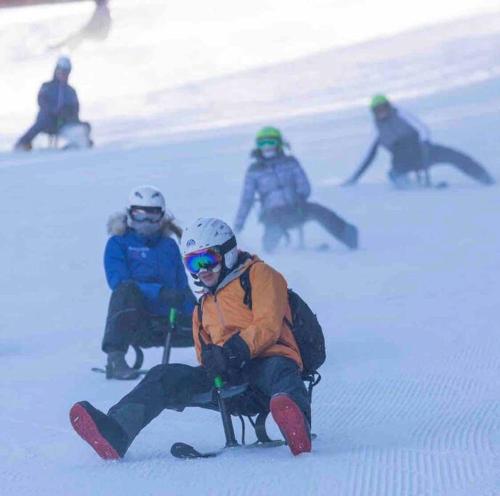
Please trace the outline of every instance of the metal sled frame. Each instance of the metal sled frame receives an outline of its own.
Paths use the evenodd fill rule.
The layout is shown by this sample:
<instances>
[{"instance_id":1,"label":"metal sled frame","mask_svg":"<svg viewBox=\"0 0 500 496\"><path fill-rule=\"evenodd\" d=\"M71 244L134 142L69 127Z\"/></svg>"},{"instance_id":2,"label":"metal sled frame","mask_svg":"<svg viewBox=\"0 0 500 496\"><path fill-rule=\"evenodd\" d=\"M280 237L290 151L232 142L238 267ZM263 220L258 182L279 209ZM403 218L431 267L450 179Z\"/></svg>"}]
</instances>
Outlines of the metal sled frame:
<instances>
[{"instance_id":1,"label":"metal sled frame","mask_svg":"<svg viewBox=\"0 0 500 496\"><path fill-rule=\"evenodd\" d=\"M48 148L51 149L57 149L58 147L58 138L59 138L58 134L48 134Z\"/></svg>"},{"instance_id":2,"label":"metal sled frame","mask_svg":"<svg viewBox=\"0 0 500 496\"><path fill-rule=\"evenodd\" d=\"M257 443L268 444L276 443L278 441L271 439L266 430L266 422L269 412L266 404L266 409L254 416L250 416L237 412L232 412L231 414L240 418L242 429L241 445L245 445L245 417L247 418L254 430L257 438ZM221 410L221 414L224 430L226 437L226 446L234 446L238 444L236 440L231 417L224 404L225 413ZM303 381L307 383L307 390L309 402L312 408L312 397L313 389L321 380L321 376L317 371L302 377ZM241 388L237 386L235 390L241 389L236 395L223 395L222 399L227 399L223 397L236 397L242 394Z\"/></svg>"}]
</instances>

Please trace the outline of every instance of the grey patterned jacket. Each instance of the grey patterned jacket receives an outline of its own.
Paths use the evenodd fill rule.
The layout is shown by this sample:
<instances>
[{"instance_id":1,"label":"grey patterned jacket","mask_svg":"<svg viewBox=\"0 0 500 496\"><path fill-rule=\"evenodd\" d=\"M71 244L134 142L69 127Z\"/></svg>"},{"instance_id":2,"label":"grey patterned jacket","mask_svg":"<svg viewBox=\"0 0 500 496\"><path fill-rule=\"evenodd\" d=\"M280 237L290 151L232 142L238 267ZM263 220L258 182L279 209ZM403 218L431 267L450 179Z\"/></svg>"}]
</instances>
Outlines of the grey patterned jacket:
<instances>
[{"instance_id":1,"label":"grey patterned jacket","mask_svg":"<svg viewBox=\"0 0 500 496\"><path fill-rule=\"evenodd\" d=\"M289 205L292 206L297 205L304 201L310 196L311 190L309 181L303 169L297 159L282 152L276 157L269 159L264 159L258 152L253 154L257 160L250 165L246 173L240 204L234 226L237 231L242 229L246 219L253 205L256 194L261 204L261 215L273 209Z\"/></svg>"}]
</instances>

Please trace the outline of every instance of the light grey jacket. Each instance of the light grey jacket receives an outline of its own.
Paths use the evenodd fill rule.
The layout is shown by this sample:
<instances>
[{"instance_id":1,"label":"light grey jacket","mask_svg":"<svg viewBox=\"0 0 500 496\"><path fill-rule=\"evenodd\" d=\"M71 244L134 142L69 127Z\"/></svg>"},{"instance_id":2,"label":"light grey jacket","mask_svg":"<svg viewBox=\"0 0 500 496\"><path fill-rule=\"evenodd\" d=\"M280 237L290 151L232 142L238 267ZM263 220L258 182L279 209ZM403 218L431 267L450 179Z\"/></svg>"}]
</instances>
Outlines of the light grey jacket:
<instances>
[{"instance_id":1,"label":"light grey jacket","mask_svg":"<svg viewBox=\"0 0 500 496\"><path fill-rule=\"evenodd\" d=\"M250 165L246 173L242 195L234 226L236 230L241 230L257 196L261 204L261 215L273 209L286 206L295 206L306 200L310 196L311 190L309 181L298 160L291 156L281 153L276 157L267 160L255 153L257 160Z\"/></svg>"}]
</instances>

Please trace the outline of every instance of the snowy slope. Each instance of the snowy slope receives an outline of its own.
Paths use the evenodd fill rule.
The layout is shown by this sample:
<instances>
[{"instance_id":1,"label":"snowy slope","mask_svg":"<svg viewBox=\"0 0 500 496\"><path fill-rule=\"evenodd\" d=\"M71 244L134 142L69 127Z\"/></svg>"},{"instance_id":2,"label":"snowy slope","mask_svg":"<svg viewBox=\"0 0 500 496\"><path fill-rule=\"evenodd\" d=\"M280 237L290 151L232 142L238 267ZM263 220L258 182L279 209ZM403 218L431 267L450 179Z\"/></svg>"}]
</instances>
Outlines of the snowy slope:
<instances>
[{"instance_id":1,"label":"snowy slope","mask_svg":"<svg viewBox=\"0 0 500 496\"><path fill-rule=\"evenodd\" d=\"M500 71L497 47L500 41L500 0L457 0L438 3L428 0L408 4L393 0L370 2L359 0L311 0L307 2L292 2L285 0L256 0L250 5L229 0L218 0L217 12L200 0L169 2L162 0L142 0L139 8L135 0L121 0L112 4L113 26L109 39L104 44L86 43L71 54L75 67L71 77L82 100L82 118L92 122L97 132L99 145L129 140L157 141L168 135L265 120L270 118L295 116L365 105L367 96L383 89L398 97L409 98L497 77ZM28 126L35 113L35 96L41 82L50 77L58 52L47 50L47 46L76 31L90 16L92 3L81 3L2 11L0 18L0 61L3 67L0 82L0 150L10 149L22 130ZM468 14L465 20L449 21Z\"/></svg>"},{"instance_id":2,"label":"snowy slope","mask_svg":"<svg viewBox=\"0 0 500 496\"><path fill-rule=\"evenodd\" d=\"M314 182L314 196L360 226L363 249L353 254L333 243L329 252L287 249L264 259L278 267L314 308L325 328L329 356L314 400L313 421L318 438L312 454L293 459L285 448L262 452L230 453L216 460L181 462L169 457L170 444L181 439L206 449L221 445L223 437L217 414L202 411L166 412L142 432L122 462L104 464L71 430L67 416L71 403L85 398L105 410L131 388L130 384L106 381L88 369L104 360L99 348L108 297L101 262L107 215L120 208L130 188L139 183L154 183L164 191L170 207L183 222L202 214L233 218L255 125L192 132L159 141L154 128L143 131L138 144L126 139L135 120L125 123L126 133L115 132L122 121L116 115L100 125L110 144L88 152L59 154L47 151L29 155L0 154L1 221L4 226L0 254L2 261L0 359L0 494L5 495L212 495L471 496L500 495L500 384L499 289L500 245L498 188L480 188L446 167L435 175L453 183L449 190L399 193L385 185L383 155L359 187L344 190L335 185L350 173L368 145L370 130L366 110L353 105L345 109L278 120ZM455 60L453 82L436 76L434 92L404 102L431 122L436 140L470 150L499 178L500 81L494 75L451 85L459 76L468 77L471 59ZM261 229L253 216L239 241L243 248L258 252ZM457 52L468 50L467 25L457 24ZM327 236L312 225L307 231L310 248L326 240ZM400 95L414 95L414 77L399 78ZM312 108L323 97L317 89L301 99ZM175 351L173 359L195 363L191 350ZM160 361L158 350L146 353L148 367ZM367 85L362 73L349 77L361 89ZM334 63L318 55L317 67ZM284 65L270 69L284 75L288 71ZM363 47L375 54L378 41ZM209 92L213 83L195 89ZM406 59L410 68L421 59Z\"/></svg>"}]
</instances>

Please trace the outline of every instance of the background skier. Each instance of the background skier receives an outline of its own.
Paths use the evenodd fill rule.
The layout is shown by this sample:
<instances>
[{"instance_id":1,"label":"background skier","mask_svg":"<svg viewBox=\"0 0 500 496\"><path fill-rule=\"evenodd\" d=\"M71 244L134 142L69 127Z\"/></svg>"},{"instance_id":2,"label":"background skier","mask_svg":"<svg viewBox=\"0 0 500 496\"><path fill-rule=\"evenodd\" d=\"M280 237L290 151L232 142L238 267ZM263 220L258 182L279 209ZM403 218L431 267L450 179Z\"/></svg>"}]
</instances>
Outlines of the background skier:
<instances>
[{"instance_id":1,"label":"background skier","mask_svg":"<svg viewBox=\"0 0 500 496\"><path fill-rule=\"evenodd\" d=\"M485 185L492 185L495 181L480 164L468 156L461 152L445 146L431 142L429 129L415 117L392 104L385 95L375 95L372 99L370 105L377 133L377 137L364 160L355 173L344 185L354 185L375 159L379 146L384 148L391 154L392 166L388 175L395 186L402 188L411 186L410 172L416 172L423 185L430 186L427 170L432 166L439 163L448 163L454 166L465 174Z\"/></svg>"},{"instance_id":2,"label":"background skier","mask_svg":"<svg viewBox=\"0 0 500 496\"><path fill-rule=\"evenodd\" d=\"M266 252L271 252L276 248L289 229L301 226L309 220L316 220L334 237L352 249L356 249L358 244L358 233L356 227L348 223L332 211L321 205L308 201L311 191L310 183L302 167L296 158L284 152L285 143L279 130L272 127L265 127L258 132L256 138L256 148L251 154L255 160L247 170L240 204L234 225L236 232L240 232L257 196L261 204L260 221L264 224L263 247Z\"/></svg>"},{"instance_id":3,"label":"background skier","mask_svg":"<svg viewBox=\"0 0 500 496\"><path fill-rule=\"evenodd\" d=\"M131 191L127 211L113 215L108 222L108 231L111 236L106 245L104 257L105 270L108 283L112 290L102 347L107 356L108 377L118 379L136 379L140 372L128 366L124 358L130 344L134 344L143 347L160 346L164 343L168 322L167 316L171 307L178 308L181 312L179 323L182 331L182 325L187 326L188 338L191 338L191 315L196 301L188 285L187 279L178 246L170 236L174 235L180 238L182 231L175 223L172 216L166 214L164 197L159 190L150 186L141 186Z\"/></svg>"},{"instance_id":4,"label":"background skier","mask_svg":"<svg viewBox=\"0 0 500 496\"><path fill-rule=\"evenodd\" d=\"M95 0L96 6L94 11L88 22L77 32L69 36L62 41L49 47L53 49L59 48L66 46L71 50L77 48L80 43L85 40L102 41L108 37L111 27L112 22L108 0Z\"/></svg>"},{"instance_id":5,"label":"background skier","mask_svg":"<svg viewBox=\"0 0 500 496\"><path fill-rule=\"evenodd\" d=\"M151 370L136 388L110 409L107 415L98 410L86 401L76 403L71 409L70 418L75 431L104 459L115 459L123 457L133 440L142 429L165 409L181 410L188 406L197 406L195 397L212 389L214 377L221 375L229 383L247 382L268 400L271 413L287 441L290 449L294 455L311 450L309 397L300 375L302 361L298 347L292 332L284 321L291 318L286 282L282 275L256 257L244 252L239 252L234 234L228 225L219 219L199 219L183 232L181 246L185 265L206 292L202 302L202 318L200 322L196 311L193 318L193 331L198 359L203 366L195 367L181 364L159 365ZM240 275L248 269L252 286L252 310L244 303L244 293L239 280Z\"/></svg>"},{"instance_id":6,"label":"background skier","mask_svg":"<svg viewBox=\"0 0 500 496\"><path fill-rule=\"evenodd\" d=\"M52 80L42 84L38 94L38 99L39 111L35 122L23 136L16 142L15 149L18 150L29 151L32 147L32 140L41 132L51 135L57 135L63 127L72 124L77 124L84 127L88 136L90 133L90 124L79 121L79 101L75 89L67 83L72 67L71 61L68 57L62 56L57 61ZM88 145L92 145L90 139Z\"/></svg>"}]
</instances>

